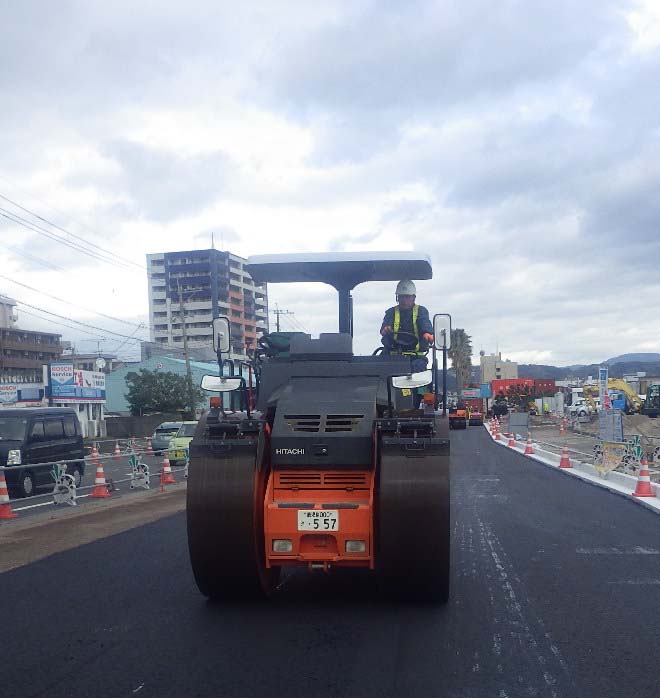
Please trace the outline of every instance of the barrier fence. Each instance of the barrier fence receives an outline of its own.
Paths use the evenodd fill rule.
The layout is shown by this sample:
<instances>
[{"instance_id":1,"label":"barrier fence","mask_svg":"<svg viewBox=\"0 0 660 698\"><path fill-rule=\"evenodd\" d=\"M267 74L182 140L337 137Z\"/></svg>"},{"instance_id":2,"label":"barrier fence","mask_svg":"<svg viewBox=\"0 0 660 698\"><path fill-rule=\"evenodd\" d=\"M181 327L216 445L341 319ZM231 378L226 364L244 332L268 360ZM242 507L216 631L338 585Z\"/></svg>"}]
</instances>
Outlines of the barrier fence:
<instances>
[{"instance_id":1,"label":"barrier fence","mask_svg":"<svg viewBox=\"0 0 660 698\"><path fill-rule=\"evenodd\" d=\"M184 448L186 458L184 467L172 468L166 450L160 469L152 473L149 465L141 459L157 455L147 447L140 450L138 440L128 439L129 447L118 456L114 452L106 455L99 455L97 441L91 445L92 453L84 457L85 469L95 469L94 485L77 486L75 478L69 471L70 464L79 464L81 458L10 466L0 466L0 520L17 518L15 512L48 505L61 505L76 506L78 499L89 497L94 498L104 498L121 489L117 485L130 483L130 489L151 489L152 478L156 477L162 491L166 485L176 484L175 473L183 473L184 479L188 478L189 450ZM52 491L36 494L26 497L10 499L7 487L5 472L11 469L30 470L30 465L41 470L50 467L53 484ZM106 477L103 467L103 461L114 461L117 457L128 458L127 464L130 469L125 478ZM33 501L52 497L52 500L36 504ZM114 445L118 440L111 440Z\"/></svg>"}]
</instances>

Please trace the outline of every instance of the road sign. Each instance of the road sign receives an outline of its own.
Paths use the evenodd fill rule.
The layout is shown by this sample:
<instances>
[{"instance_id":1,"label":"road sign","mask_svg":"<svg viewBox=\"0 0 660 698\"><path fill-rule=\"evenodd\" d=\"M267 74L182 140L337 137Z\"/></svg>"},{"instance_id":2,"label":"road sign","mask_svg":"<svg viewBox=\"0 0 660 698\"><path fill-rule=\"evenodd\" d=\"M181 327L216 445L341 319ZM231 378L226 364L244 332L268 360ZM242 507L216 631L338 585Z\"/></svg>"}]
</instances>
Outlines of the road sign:
<instances>
[{"instance_id":1,"label":"road sign","mask_svg":"<svg viewBox=\"0 0 660 698\"><path fill-rule=\"evenodd\" d=\"M599 412L599 437L604 442L623 442L624 438L623 427L623 422L622 411L615 409L604 409Z\"/></svg>"}]
</instances>

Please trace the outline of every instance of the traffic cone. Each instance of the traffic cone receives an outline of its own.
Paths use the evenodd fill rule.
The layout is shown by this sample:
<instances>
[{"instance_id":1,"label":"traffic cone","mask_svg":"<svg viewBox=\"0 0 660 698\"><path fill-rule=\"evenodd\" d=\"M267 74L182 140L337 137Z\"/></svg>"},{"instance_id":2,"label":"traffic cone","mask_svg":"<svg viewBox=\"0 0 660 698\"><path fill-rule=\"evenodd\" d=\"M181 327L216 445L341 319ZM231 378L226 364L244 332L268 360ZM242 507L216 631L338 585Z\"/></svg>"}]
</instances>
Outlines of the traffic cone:
<instances>
[{"instance_id":1,"label":"traffic cone","mask_svg":"<svg viewBox=\"0 0 660 698\"><path fill-rule=\"evenodd\" d=\"M146 455L150 456L154 456L154 451L152 445L151 439L147 437L147 446Z\"/></svg>"},{"instance_id":2,"label":"traffic cone","mask_svg":"<svg viewBox=\"0 0 660 698\"><path fill-rule=\"evenodd\" d=\"M566 447L563 447L561 454L561 458L559 468L568 469L573 468L571 463L568 455L568 451Z\"/></svg>"},{"instance_id":3,"label":"traffic cone","mask_svg":"<svg viewBox=\"0 0 660 698\"><path fill-rule=\"evenodd\" d=\"M102 463L99 458L96 461L96 475L94 484L95 484L94 488L89 496L92 498L106 498L111 496L107 486Z\"/></svg>"},{"instance_id":4,"label":"traffic cone","mask_svg":"<svg viewBox=\"0 0 660 698\"><path fill-rule=\"evenodd\" d=\"M565 419L562 419L561 423L560 421L559 431L559 435L562 436L564 435L565 431Z\"/></svg>"},{"instance_id":5,"label":"traffic cone","mask_svg":"<svg viewBox=\"0 0 660 698\"><path fill-rule=\"evenodd\" d=\"M115 444L114 454L113 454L115 458L120 458L121 456L121 452L119 444L119 443L118 439Z\"/></svg>"},{"instance_id":6,"label":"traffic cone","mask_svg":"<svg viewBox=\"0 0 660 698\"><path fill-rule=\"evenodd\" d=\"M7 520L16 518L19 516L12 511L5 478L4 469L0 469L0 520Z\"/></svg>"},{"instance_id":7,"label":"traffic cone","mask_svg":"<svg viewBox=\"0 0 660 698\"><path fill-rule=\"evenodd\" d=\"M98 460L99 456L100 455L98 450L97 443L93 442L91 454L92 459L94 460Z\"/></svg>"},{"instance_id":8,"label":"traffic cone","mask_svg":"<svg viewBox=\"0 0 660 698\"><path fill-rule=\"evenodd\" d=\"M509 435L509 439L507 445L507 446L511 448L515 448L516 446L514 435L512 433Z\"/></svg>"},{"instance_id":9,"label":"traffic cone","mask_svg":"<svg viewBox=\"0 0 660 698\"><path fill-rule=\"evenodd\" d=\"M531 438L531 436L528 432L526 446L524 451L524 455L534 455L534 451Z\"/></svg>"},{"instance_id":10,"label":"traffic cone","mask_svg":"<svg viewBox=\"0 0 660 698\"><path fill-rule=\"evenodd\" d=\"M650 476L647 459L642 457L638 479L635 491L631 494L636 497L656 497L651 487Z\"/></svg>"},{"instance_id":11,"label":"traffic cone","mask_svg":"<svg viewBox=\"0 0 660 698\"><path fill-rule=\"evenodd\" d=\"M161 484L175 484L176 482L172 472L167 452L165 452L162 469L161 476Z\"/></svg>"}]
</instances>

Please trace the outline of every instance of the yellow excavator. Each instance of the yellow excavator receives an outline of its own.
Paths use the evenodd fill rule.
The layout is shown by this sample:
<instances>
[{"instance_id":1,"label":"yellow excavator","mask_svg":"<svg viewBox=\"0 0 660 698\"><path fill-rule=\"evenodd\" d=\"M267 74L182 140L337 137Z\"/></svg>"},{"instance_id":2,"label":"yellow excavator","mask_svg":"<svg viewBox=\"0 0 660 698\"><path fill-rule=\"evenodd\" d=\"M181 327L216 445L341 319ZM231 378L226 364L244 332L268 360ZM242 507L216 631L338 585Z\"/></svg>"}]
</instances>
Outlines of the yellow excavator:
<instances>
[{"instance_id":1,"label":"yellow excavator","mask_svg":"<svg viewBox=\"0 0 660 698\"><path fill-rule=\"evenodd\" d=\"M643 401L631 387L623 379L608 378L608 391L621 395L611 394L610 396L613 408L620 409L628 414L639 413L644 405ZM596 409L596 405L594 397L599 395L599 385L583 386L583 394L585 399Z\"/></svg>"}]
</instances>

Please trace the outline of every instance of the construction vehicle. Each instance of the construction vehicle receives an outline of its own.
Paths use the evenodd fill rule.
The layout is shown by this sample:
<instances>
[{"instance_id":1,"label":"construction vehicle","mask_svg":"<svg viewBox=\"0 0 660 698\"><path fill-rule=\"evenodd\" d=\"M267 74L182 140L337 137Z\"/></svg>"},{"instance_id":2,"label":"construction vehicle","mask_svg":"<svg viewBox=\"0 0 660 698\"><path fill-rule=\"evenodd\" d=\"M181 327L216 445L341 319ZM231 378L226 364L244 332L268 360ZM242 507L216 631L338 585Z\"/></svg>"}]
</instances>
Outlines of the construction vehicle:
<instances>
[{"instance_id":1,"label":"construction vehicle","mask_svg":"<svg viewBox=\"0 0 660 698\"><path fill-rule=\"evenodd\" d=\"M653 383L648 385L645 399L641 411L642 414L655 418L660 415L660 383Z\"/></svg>"},{"instance_id":2,"label":"construction vehicle","mask_svg":"<svg viewBox=\"0 0 660 698\"><path fill-rule=\"evenodd\" d=\"M483 426L484 421L483 420L483 414L481 410L475 409L468 409L468 422L469 426Z\"/></svg>"},{"instance_id":3,"label":"construction vehicle","mask_svg":"<svg viewBox=\"0 0 660 698\"><path fill-rule=\"evenodd\" d=\"M608 394L612 409L619 409L627 414L640 413L644 403L637 393L623 380L615 378L608 378ZM584 399L591 407L593 412L599 411L594 398L599 395L599 385L590 385L582 387L582 394Z\"/></svg>"},{"instance_id":4,"label":"construction vehicle","mask_svg":"<svg viewBox=\"0 0 660 698\"><path fill-rule=\"evenodd\" d=\"M428 279L433 275L429 258L415 253L262 255L249 258L246 269L255 282L322 282L336 287L339 303L339 332L321 334L317 340L306 333L291 336L289 342L264 334L249 366L249 380L242 376L205 376L201 387L221 393L212 409L202 416L191 444L187 498L188 543L192 568L199 590L208 597L230 600L238 597L272 595L283 567L299 567L325 571L337 568L362 568L371 571L385 591L401 598L446 602L449 590L450 517L449 443L448 420L433 410L438 397L436 352L441 348L445 367L451 334L450 316L434 316L433 370L413 373L411 355L387 353L381 346L370 356L355 356L352 350L353 319L351 290L357 285L370 280ZM214 337L219 356L230 348L228 319L214 319ZM413 391L430 384L436 399L422 409L412 407ZM219 403L226 393L239 397L246 410L229 415ZM397 347L408 351L418 339L401 331L393 336ZM255 389L256 411L245 398L248 384Z\"/></svg>"},{"instance_id":5,"label":"construction vehicle","mask_svg":"<svg viewBox=\"0 0 660 698\"><path fill-rule=\"evenodd\" d=\"M449 429L466 429L468 422L468 414L464 403L459 402L457 406L450 409L448 416Z\"/></svg>"}]
</instances>

